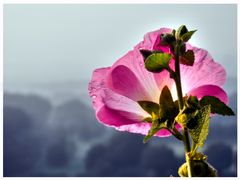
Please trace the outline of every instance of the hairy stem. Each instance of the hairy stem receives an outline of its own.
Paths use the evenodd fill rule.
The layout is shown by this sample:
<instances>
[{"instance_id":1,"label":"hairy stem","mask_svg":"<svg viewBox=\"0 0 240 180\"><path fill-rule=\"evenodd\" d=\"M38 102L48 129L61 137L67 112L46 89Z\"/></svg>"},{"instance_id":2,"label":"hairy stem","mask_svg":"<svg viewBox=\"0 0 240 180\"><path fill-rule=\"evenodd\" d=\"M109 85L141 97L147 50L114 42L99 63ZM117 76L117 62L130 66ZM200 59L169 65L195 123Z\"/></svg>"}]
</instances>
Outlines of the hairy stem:
<instances>
[{"instance_id":1,"label":"hairy stem","mask_svg":"<svg viewBox=\"0 0 240 180\"><path fill-rule=\"evenodd\" d=\"M175 57L175 69L176 77L174 78L176 86L177 91L178 99L179 110L182 110L184 105L183 100L182 92L181 81L180 69L179 56L179 45L177 44L176 43L174 55ZM185 153L186 159L188 166L188 176L191 177L192 177L192 165L191 161L189 157L189 153L191 150L189 135L188 130L189 129L185 128L183 130L183 140L185 149Z\"/></svg>"}]
</instances>

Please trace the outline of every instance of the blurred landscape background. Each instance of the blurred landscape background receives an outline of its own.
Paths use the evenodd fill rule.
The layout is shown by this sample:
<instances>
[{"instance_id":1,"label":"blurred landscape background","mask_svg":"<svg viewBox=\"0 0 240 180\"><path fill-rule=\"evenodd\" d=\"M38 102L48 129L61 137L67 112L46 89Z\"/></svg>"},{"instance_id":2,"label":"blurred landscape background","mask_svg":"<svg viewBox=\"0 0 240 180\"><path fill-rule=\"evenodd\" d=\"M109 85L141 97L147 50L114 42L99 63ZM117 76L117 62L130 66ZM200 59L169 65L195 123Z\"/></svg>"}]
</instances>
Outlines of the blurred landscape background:
<instances>
[{"instance_id":1,"label":"blurred landscape background","mask_svg":"<svg viewBox=\"0 0 240 180\"><path fill-rule=\"evenodd\" d=\"M186 24L189 29L199 29L190 42L194 45L208 50L217 62L225 66L228 77L224 89L229 94L229 105L237 115L237 7L235 5L97 5L27 5L4 5L4 110L3 114L4 146L3 162L4 176L102 176L106 177L117 176L126 177L152 176L169 177L170 175L177 176L178 167L184 162L184 150L181 143L172 137L164 138L153 138L146 144L141 143L144 136L125 132L119 132L101 124L96 120L87 89L93 70L102 67L110 66L142 39L145 33L163 27L176 28L182 24ZM208 155L208 160L218 171L219 176L237 176L237 116L217 116L211 119L210 129L205 148L201 150Z\"/></svg>"}]
</instances>

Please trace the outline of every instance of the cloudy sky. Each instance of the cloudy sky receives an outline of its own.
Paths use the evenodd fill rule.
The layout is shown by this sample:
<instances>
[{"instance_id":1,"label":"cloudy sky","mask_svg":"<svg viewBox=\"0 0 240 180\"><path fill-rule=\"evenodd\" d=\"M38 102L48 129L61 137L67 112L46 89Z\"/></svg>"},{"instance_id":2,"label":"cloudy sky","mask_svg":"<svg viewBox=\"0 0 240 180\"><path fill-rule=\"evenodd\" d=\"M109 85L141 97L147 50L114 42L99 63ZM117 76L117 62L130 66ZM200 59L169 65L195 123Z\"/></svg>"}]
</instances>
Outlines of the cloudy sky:
<instances>
[{"instance_id":1,"label":"cloudy sky","mask_svg":"<svg viewBox=\"0 0 240 180\"><path fill-rule=\"evenodd\" d=\"M211 54L215 60L225 66L229 77L236 77L237 71L237 5L169 5L165 4L149 5L58 5L22 5L4 5L4 86L6 89L9 85L20 84L37 83L89 80L94 69L111 65L119 58L133 48L133 46L142 40L144 34L162 27L176 28L183 24L192 29L198 30L191 40L193 45L207 49Z\"/></svg>"}]
</instances>

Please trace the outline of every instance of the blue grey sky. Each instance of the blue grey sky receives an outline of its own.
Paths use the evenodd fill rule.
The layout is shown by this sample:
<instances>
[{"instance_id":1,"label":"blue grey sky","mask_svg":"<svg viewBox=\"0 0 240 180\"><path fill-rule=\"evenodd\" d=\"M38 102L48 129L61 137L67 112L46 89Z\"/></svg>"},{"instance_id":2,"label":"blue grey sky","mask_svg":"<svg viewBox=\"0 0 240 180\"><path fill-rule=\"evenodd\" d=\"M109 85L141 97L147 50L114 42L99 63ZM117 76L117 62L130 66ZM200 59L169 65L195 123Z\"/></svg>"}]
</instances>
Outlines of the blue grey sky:
<instances>
[{"instance_id":1,"label":"blue grey sky","mask_svg":"<svg viewBox=\"0 0 240 180\"><path fill-rule=\"evenodd\" d=\"M18 84L58 82L90 80L93 70L100 67L111 66L117 59L121 57L131 49L142 39L144 34L162 27L176 28L183 24L187 25L188 29L197 29L197 32L190 41L192 45L198 46L208 50L217 62L221 63L226 69L228 76L232 78L237 78L237 5L200 5L196 4L192 5L170 5L166 4L136 5L107 5L103 4L99 5L89 5L85 4L71 5L30 5L22 4L20 5L4 5L4 87L6 88L10 85Z\"/></svg>"}]
</instances>

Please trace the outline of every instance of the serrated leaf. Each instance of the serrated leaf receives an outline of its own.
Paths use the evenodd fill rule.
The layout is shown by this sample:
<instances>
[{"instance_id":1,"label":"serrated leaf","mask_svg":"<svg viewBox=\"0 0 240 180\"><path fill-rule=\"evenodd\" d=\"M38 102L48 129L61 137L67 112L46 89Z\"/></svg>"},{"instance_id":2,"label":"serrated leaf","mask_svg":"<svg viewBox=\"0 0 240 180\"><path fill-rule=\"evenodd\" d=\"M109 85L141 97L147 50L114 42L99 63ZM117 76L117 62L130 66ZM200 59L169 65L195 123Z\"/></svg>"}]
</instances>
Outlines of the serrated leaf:
<instances>
[{"instance_id":1,"label":"serrated leaf","mask_svg":"<svg viewBox=\"0 0 240 180\"><path fill-rule=\"evenodd\" d=\"M180 63L185 65L192 66L194 63L195 57L194 56L194 52L192 50L188 50L180 56Z\"/></svg>"},{"instance_id":2,"label":"serrated leaf","mask_svg":"<svg viewBox=\"0 0 240 180\"><path fill-rule=\"evenodd\" d=\"M193 129L197 126L198 122L196 118L193 118L189 120L186 125L188 129Z\"/></svg>"},{"instance_id":3,"label":"serrated leaf","mask_svg":"<svg viewBox=\"0 0 240 180\"><path fill-rule=\"evenodd\" d=\"M153 72L161 72L161 71L169 66L169 62L171 58L171 55L167 53L154 53L147 57L147 58L145 62L145 67L148 71Z\"/></svg>"},{"instance_id":4,"label":"serrated leaf","mask_svg":"<svg viewBox=\"0 0 240 180\"><path fill-rule=\"evenodd\" d=\"M194 31L188 31L187 33L183 34L181 38L183 40L181 41L187 42L197 30L192 30Z\"/></svg>"},{"instance_id":5,"label":"serrated leaf","mask_svg":"<svg viewBox=\"0 0 240 180\"><path fill-rule=\"evenodd\" d=\"M149 131L148 132L148 133L144 138L143 142L145 143L157 133L160 129L167 128L164 123L163 123L159 121L154 121L153 120L152 125Z\"/></svg>"},{"instance_id":6,"label":"serrated leaf","mask_svg":"<svg viewBox=\"0 0 240 180\"><path fill-rule=\"evenodd\" d=\"M207 105L211 105L211 113L216 113L222 115L234 115L234 113L232 109L226 105L226 104L216 97L212 96L204 96L200 101L200 105L203 106Z\"/></svg>"},{"instance_id":7,"label":"serrated leaf","mask_svg":"<svg viewBox=\"0 0 240 180\"><path fill-rule=\"evenodd\" d=\"M197 116L196 114L197 126L193 129L192 129L189 131L193 141L197 146L201 147L203 146L205 141L208 134L210 119L211 108L210 105L206 105L198 111Z\"/></svg>"},{"instance_id":8,"label":"serrated leaf","mask_svg":"<svg viewBox=\"0 0 240 180\"><path fill-rule=\"evenodd\" d=\"M138 104L147 112L151 115L154 113L156 116L159 116L159 104L149 101L138 101Z\"/></svg>"}]
</instances>

